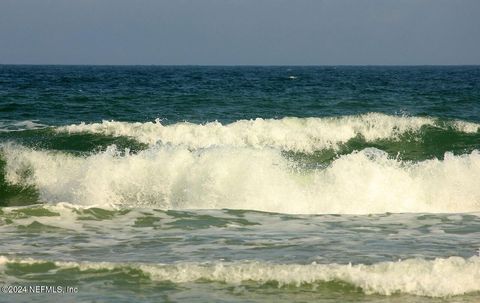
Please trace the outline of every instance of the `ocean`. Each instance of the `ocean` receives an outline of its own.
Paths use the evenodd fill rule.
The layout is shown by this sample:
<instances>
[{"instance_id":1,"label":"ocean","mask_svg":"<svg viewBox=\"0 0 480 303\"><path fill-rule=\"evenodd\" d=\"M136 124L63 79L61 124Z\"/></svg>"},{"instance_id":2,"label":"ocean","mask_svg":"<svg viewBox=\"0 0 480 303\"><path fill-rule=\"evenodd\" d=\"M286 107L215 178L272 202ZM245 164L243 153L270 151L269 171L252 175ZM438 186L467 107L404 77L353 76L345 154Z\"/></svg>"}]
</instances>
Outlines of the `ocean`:
<instances>
[{"instance_id":1,"label":"ocean","mask_svg":"<svg viewBox=\"0 0 480 303\"><path fill-rule=\"evenodd\" d=\"M0 302L222 302L480 302L480 66L336 66L314 67L288 66L54 66L0 65L0 287Z\"/></svg>"}]
</instances>

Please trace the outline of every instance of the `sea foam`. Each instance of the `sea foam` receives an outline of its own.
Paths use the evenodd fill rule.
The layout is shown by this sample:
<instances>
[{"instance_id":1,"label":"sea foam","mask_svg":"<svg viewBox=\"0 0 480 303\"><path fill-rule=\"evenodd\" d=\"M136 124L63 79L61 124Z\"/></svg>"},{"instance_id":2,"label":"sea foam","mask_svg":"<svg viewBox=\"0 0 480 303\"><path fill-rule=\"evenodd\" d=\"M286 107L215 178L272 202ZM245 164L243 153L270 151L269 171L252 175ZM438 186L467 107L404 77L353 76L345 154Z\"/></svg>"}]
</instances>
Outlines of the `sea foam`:
<instances>
[{"instance_id":1,"label":"sea foam","mask_svg":"<svg viewBox=\"0 0 480 303\"><path fill-rule=\"evenodd\" d=\"M434 260L412 259L395 262L384 262L368 265L315 264L278 264L262 262L229 262L157 264L135 263L87 262L70 262L56 261L52 262L58 271L72 268L76 268L81 271L97 271L131 269L140 270L154 281L170 281L174 283L187 283L202 280L232 284L241 284L245 282L254 282L262 284L269 282L277 282L279 288L286 285L297 286L330 282L343 282L359 288L367 294L393 295L398 293L434 297L443 297L480 292L480 258L475 256L467 259L459 257L439 258ZM0 266L14 263L23 265L49 263L48 261L32 259L16 259L0 256Z\"/></svg>"},{"instance_id":2,"label":"sea foam","mask_svg":"<svg viewBox=\"0 0 480 303\"><path fill-rule=\"evenodd\" d=\"M273 212L315 214L331 213L352 214L419 212L480 212L480 153L476 151L463 155L446 154L443 160L433 159L417 162L404 162L389 157L385 152L371 148L341 156L324 168L299 168L294 161L284 157L280 151L272 149L234 148L219 147L193 151L183 147L155 146L135 154L120 152L113 146L102 152L85 156L75 156L59 152L36 150L8 143L1 148L5 162L5 179L11 184L36 187L43 202L67 202L82 205L141 207L151 207L165 209L246 209Z\"/></svg>"},{"instance_id":3,"label":"sea foam","mask_svg":"<svg viewBox=\"0 0 480 303\"><path fill-rule=\"evenodd\" d=\"M206 148L214 146L235 147L275 148L286 151L293 151L310 153L314 151L329 148L335 148L355 137L361 136L368 142L381 139L395 139L404 133L419 131L423 126L436 125L436 119L425 117L415 117L393 116L377 113L362 114L364 115L320 118L299 118L267 119L241 120L228 124L213 122L202 124L197 124L184 122L170 125L163 125L160 121L141 123L135 123L112 121L105 121L98 123L72 125L56 128L57 132L77 133L82 132L94 133L115 136L125 136L134 138L140 142L151 145L160 142L165 144L182 145L192 149ZM451 125L462 131L476 131L473 123L467 124L459 122Z\"/></svg>"}]
</instances>

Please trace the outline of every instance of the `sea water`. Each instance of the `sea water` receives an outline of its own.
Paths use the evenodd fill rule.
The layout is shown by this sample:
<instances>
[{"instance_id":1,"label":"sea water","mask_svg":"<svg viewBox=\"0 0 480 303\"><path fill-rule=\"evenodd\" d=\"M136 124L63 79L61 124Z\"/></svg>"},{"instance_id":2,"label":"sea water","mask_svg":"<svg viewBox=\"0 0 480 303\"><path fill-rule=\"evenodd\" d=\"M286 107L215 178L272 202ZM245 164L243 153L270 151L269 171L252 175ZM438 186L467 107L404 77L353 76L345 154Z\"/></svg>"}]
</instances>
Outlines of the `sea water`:
<instances>
[{"instance_id":1,"label":"sea water","mask_svg":"<svg viewBox=\"0 0 480 303\"><path fill-rule=\"evenodd\" d=\"M26 294L0 293L0 302L135 302L480 302L480 67L465 66L439 67L305 67L97 66L2 66L0 72L0 281L3 292L22 292L21 287L44 287L43 291L26 290ZM61 294L48 287L59 287Z\"/></svg>"}]
</instances>

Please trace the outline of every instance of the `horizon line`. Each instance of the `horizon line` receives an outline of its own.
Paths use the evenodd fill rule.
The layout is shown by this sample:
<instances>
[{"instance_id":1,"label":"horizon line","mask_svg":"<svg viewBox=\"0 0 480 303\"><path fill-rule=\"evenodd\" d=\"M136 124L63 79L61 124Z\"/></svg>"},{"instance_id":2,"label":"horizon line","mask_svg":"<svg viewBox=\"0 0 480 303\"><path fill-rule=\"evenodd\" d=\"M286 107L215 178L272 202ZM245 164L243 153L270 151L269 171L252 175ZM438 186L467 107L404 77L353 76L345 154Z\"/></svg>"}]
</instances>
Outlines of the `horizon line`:
<instances>
[{"instance_id":1,"label":"horizon line","mask_svg":"<svg viewBox=\"0 0 480 303\"><path fill-rule=\"evenodd\" d=\"M139 67L431 67L438 66L442 67L467 66L480 66L480 63L476 64L90 64L76 63L72 64L58 63L0 63L0 66L89 66L134 67L138 66Z\"/></svg>"}]
</instances>

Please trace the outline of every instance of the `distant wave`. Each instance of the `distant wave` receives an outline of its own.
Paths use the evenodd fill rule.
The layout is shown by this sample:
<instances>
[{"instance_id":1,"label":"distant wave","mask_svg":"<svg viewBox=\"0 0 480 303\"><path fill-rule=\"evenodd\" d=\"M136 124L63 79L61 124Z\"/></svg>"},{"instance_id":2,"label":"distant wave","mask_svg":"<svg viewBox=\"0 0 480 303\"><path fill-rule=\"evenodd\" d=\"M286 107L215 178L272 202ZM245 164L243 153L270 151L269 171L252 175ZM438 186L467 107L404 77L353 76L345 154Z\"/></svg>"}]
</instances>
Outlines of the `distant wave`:
<instances>
[{"instance_id":1,"label":"distant wave","mask_svg":"<svg viewBox=\"0 0 480 303\"><path fill-rule=\"evenodd\" d=\"M325 168L302 169L275 149L230 148L220 147L193 151L184 147L154 146L134 154L118 150L112 145L107 150L83 156L78 156L52 151L36 150L13 144L4 144L0 150L5 163L5 179L10 184L26 187L36 187L43 202L68 202L81 205L118 206L134 207L143 206L165 209L247 209L271 212L317 214L325 213L358 214L393 212L480 212L480 151L462 155L445 154L444 160L433 159L417 162L401 161L390 157L383 151L371 148L338 157Z\"/></svg>"},{"instance_id":2,"label":"distant wave","mask_svg":"<svg viewBox=\"0 0 480 303\"><path fill-rule=\"evenodd\" d=\"M277 282L279 287L288 286L296 286L334 282L342 282L361 289L365 294L379 294L384 295L405 294L434 297L443 297L480 292L480 286L480 257L473 257L466 259L459 257L453 257L433 260L413 259L395 262L383 262L370 265L308 264L304 265L296 264L277 264L261 262L234 262L158 264L136 263L86 262L70 262L29 259L17 259L0 256L0 266L7 264L23 264L22 271L29 271L28 265L43 264L51 264L57 273L70 269L78 269L81 273L87 270L90 277L97 272L103 273L107 271L120 271L128 275L131 270L140 271L154 281L170 281L174 283L186 283L198 281L207 281L237 284L252 282L263 284L270 282ZM38 273L38 266L34 271Z\"/></svg>"},{"instance_id":3,"label":"distant wave","mask_svg":"<svg viewBox=\"0 0 480 303\"><path fill-rule=\"evenodd\" d=\"M16 121L0 120L0 132L22 131L23 130L38 129L47 127L46 125L38 123L35 121L28 120L20 121Z\"/></svg>"},{"instance_id":4,"label":"distant wave","mask_svg":"<svg viewBox=\"0 0 480 303\"><path fill-rule=\"evenodd\" d=\"M235 147L275 148L286 151L304 152L309 153L328 148L336 148L340 145L358 136L362 137L368 142L383 139L396 139L403 134L410 132L418 132L423 126L428 126L453 129L459 132L470 133L478 132L480 125L471 122L461 121L440 122L438 119L426 117L416 117L394 116L377 113L371 113L363 115L320 118L295 118L240 120L230 124L222 124L218 122L212 122L204 124L195 124L186 122L169 125L164 125L158 120L154 122L136 123L109 121L98 123L69 125L57 128L57 132L77 133L82 132L93 133L114 136L124 136L134 138L140 142L152 145L160 142L165 144L180 145L193 149L206 148L214 146Z\"/></svg>"}]
</instances>

